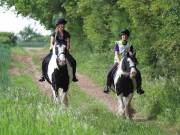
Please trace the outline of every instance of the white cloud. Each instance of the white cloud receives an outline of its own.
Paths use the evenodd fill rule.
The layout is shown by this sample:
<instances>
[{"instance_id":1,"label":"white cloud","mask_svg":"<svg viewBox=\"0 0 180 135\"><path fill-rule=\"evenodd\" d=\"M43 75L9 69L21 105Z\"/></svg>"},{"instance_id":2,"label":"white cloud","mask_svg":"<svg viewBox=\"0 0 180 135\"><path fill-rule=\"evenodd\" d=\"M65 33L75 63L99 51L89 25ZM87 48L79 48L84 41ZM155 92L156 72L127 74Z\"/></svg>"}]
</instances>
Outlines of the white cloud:
<instances>
[{"instance_id":1,"label":"white cloud","mask_svg":"<svg viewBox=\"0 0 180 135\"><path fill-rule=\"evenodd\" d=\"M44 29L46 28L39 23L39 22L27 17L24 17L19 15L17 16L14 12L14 8L8 9L10 10L5 10L4 8L0 7L0 31L7 32L12 32L17 33L25 27L29 25L34 29L38 31L37 32L41 33L43 35L49 35L50 33L51 32Z\"/></svg>"}]
</instances>

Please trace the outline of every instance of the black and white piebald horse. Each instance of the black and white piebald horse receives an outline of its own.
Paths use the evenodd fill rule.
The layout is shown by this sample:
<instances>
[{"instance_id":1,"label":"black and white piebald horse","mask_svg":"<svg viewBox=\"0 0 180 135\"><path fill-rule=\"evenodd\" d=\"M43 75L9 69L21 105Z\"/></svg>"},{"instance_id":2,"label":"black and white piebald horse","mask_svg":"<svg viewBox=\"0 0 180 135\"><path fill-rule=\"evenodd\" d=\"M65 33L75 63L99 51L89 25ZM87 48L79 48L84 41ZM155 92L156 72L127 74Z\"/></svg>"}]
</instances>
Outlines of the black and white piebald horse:
<instances>
[{"instance_id":1,"label":"black and white piebald horse","mask_svg":"<svg viewBox=\"0 0 180 135\"><path fill-rule=\"evenodd\" d=\"M55 101L55 103L59 102L64 104L66 107L68 104L68 99L67 94L70 82L71 82L72 78L72 69L66 57L67 52L66 47L65 45L54 45L53 47L52 56L49 62L47 74L47 81L51 84L51 88L54 101Z\"/></svg>"},{"instance_id":2,"label":"black and white piebald horse","mask_svg":"<svg viewBox=\"0 0 180 135\"><path fill-rule=\"evenodd\" d=\"M113 81L114 85L114 89L117 95L118 99L118 110L117 110L119 115L124 116L127 118L131 118L130 108L130 104L133 96L133 93L136 88L136 82L135 77L137 72L136 71L136 64L137 60L135 56L136 55L131 52L128 52L121 60L116 71L115 70L115 75Z\"/></svg>"}]
</instances>

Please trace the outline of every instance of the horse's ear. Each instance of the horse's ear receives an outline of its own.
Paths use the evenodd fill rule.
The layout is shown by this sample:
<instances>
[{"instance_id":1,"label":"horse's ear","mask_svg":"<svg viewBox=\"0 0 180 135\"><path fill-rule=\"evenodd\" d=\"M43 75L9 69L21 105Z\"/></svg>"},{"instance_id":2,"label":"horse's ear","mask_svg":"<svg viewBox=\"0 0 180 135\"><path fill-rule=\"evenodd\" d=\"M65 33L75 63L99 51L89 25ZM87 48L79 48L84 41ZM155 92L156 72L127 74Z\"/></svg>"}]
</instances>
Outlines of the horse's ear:
<instances>
[{"instance_id":1,"label":"horse's ear","mask_svg":"<svg viewBox=\"0 0 180 135\"><path fill-rule=\"evenodd\" d=\"M126 52L126 56L129 57L130 57L130 56L129 52Z\"/></svg>"},{"instance_id":2,"label":"horse's ear","mask_svg":"<svg viewBox=\"0 0 180 135\"><path fill-rule=\"evenodd\" d=\"M131 44L130 49L131 50L129 51L134 52L133 46Z\"/></svg>"}]
</instances>

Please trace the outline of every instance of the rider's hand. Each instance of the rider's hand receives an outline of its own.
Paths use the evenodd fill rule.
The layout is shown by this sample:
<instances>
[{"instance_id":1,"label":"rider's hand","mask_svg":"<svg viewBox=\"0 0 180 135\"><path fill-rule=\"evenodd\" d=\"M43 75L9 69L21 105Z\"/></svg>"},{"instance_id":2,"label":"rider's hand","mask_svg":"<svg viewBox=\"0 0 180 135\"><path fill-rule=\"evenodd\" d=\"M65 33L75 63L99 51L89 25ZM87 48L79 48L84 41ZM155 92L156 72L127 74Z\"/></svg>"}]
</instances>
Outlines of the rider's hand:
<instances>
[{"instance_id":1,"label":"rider's hand","mask_svg":"<svg viewBox=\"0 0 180 135\"><path fill-rule=\"evenodd\" d=\"M52 53L52 47L50 50L50 53Z\"/></svg>"}]
</instances>

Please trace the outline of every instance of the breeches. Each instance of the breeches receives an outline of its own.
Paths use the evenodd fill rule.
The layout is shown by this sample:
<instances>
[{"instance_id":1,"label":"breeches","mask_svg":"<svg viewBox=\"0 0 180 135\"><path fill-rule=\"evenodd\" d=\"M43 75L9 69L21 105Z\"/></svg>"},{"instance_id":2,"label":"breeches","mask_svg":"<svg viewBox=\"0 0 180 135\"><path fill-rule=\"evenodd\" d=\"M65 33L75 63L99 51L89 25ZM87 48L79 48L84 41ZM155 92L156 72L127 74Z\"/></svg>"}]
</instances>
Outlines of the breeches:
<instances>
[{"instance_id":1,"label":"breeches","mask_svg":"<svg viewBox=\"0 0 180 135\"><path fill-rule=\"evenodd\" d=\"M45 77L47 77L48 65L52 55L52 52L50 52L50 53L46 55L43 59L42 64L42 75Z\"/></svg>"}]
</instances>

